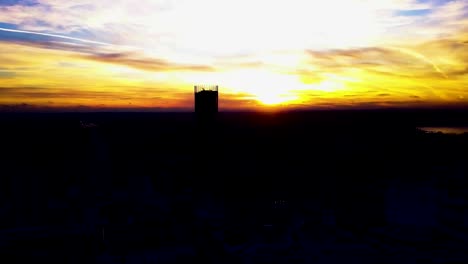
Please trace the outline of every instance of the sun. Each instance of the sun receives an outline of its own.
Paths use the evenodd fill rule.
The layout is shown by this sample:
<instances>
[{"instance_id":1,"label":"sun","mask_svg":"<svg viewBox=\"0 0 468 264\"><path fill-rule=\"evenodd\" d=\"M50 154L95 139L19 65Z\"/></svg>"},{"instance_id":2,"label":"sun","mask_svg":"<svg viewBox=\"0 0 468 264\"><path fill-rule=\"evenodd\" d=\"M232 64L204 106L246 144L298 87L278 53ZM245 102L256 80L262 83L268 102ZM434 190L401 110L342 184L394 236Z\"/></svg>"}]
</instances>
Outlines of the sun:
<instances>
[{"instance_id":1,"label":"sun","mask_svg":"<svg viewBox=\"0 0 468 264\"><path fill-rule=\"evenodd\" d=\"M222 82L226 87L232 87L237 92L243 93L251 95L251 98L263 105L272 106L282 104L288 104L298 99L298 95L293 92L300 86L302 85L297 76L278 73L261 69L251 69L247 70L238 70L225 75Z\"/></svg>"},{"instance_id":2,"label":"sun","mask_svg":"<svg viewBox=\"0 0 468 264\"><path fill-rule=\"evenodd\" d=\"M275 105L280 104L288 100L278 95L264 95L262 96L257 96L257 101L258 101L265 105Z\"/></svg>"},{"instance_id":3,"label":"sun","mask_svg":"<svg viewBox=\"0 0 468 264\"><path fill-rule=\"evenodd\" d=\"M269 106L273 106L282 104L286 104L298 99L298 97L294 95L277 94L273 92L271 93L267 93L263 94L259 94L255 95L257 101L264 105Z\"/></svg>"}]
</instances>

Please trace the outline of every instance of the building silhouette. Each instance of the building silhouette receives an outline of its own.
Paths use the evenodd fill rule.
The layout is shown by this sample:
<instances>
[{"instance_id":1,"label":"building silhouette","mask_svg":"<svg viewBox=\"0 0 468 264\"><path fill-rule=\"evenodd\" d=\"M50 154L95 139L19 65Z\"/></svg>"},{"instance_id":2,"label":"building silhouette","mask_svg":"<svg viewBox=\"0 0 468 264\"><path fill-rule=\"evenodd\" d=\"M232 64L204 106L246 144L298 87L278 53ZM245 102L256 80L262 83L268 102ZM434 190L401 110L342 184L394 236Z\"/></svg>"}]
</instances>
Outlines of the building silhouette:
<instances>
[{"instance_id":1,"label":"building silhouette","mask_svg":"<svg viewBox=\"0 0 468 264\"><path fill-rule=\"evenodd\" d=\"M218 100L218 85L196 85L194 88L194 100L196 131L195 129L196 138L194 142L195 156L195 166L194 170L198 176L197 179L197 187L195 188L201 195L209 191L217 192L208 186L222 186L222 184L218 182L220 178L218 176L219 172L213 160L207 160L205 155L201 155L201 153L216 153L219 151L217 145L219 138L217 132L219 132L217 128Z\"/></svg>"},{"instance_id":2,"label":"building silhouette","mask_svg":"<svg viewBox=\"0 0 468 264\"><path fill-rule=\"evenodd\" d=\"M194 95L195 113L198 119L205 120L209 120L215 118L218 112L218 85L195 85L194 88Z\"/></svg>"}]
</instances>

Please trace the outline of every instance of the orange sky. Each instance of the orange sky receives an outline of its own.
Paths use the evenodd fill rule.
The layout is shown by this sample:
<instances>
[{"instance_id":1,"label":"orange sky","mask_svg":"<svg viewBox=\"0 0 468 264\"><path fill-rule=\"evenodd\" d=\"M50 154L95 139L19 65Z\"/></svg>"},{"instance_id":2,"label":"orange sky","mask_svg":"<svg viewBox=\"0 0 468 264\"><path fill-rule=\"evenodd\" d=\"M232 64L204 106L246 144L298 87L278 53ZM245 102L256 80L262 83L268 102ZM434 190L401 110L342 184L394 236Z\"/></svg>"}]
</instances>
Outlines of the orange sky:
<instances>
[{"instance_id":1,"label":"orange sky","mask_svg":"<svg viewBox=\"0 0 468 264\"><path fill-rule=\"evenodd\" d=\"M220 110L318 108L453 106L468 104L468 1L384 0L380 1L340 0L317 1L295 0L286 1L272 0L201 0L197 1L179 0L140 1L80 0L72 1L50 0L11 0L0 4L0 107L7 109L151 109L156 110L193 109L193 84L218 84L220 88Z\"/></svg>"}]
</instances>

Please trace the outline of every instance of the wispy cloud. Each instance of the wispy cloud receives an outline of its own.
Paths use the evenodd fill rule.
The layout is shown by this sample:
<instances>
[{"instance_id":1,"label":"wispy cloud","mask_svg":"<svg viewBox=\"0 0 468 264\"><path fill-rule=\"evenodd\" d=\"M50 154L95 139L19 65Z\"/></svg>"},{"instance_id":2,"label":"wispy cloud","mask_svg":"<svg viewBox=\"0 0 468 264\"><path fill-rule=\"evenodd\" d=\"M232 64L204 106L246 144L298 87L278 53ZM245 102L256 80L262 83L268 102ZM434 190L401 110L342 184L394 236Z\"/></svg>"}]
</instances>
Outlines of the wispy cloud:
<instances>
[{"instance_id":1,"label":"wispy cloud","mask_svg":"<svg viewBox=\"0 0 468 264\"><path fill-rule=\"evenodd\" d=\"M87 43L93 44L106 45L112 45L109 43L107 43L95 41L79 38L66 36L62 35L46 33L36 32L21 30L10 29L6 28L1 28L0 26L0 31L10 32L23 34L27 34L43 36L51 37L56 38L69 40Z\"/></svg>"},{"instance_id":2,"label":"wispy cloud","mask_svg":"<svg viewBox=\"0 0 468 264\"><path fill-rule=\"evenodd\" d=\"M96 54L85 56L85 58L102 62L118 64L124 65L132 67L139 69L153 71L215 71L212 67L208 66L173 63L160 59L143 58L136 54L128 53L105 53L101 54Z\"/></svg>"}]
</instances>

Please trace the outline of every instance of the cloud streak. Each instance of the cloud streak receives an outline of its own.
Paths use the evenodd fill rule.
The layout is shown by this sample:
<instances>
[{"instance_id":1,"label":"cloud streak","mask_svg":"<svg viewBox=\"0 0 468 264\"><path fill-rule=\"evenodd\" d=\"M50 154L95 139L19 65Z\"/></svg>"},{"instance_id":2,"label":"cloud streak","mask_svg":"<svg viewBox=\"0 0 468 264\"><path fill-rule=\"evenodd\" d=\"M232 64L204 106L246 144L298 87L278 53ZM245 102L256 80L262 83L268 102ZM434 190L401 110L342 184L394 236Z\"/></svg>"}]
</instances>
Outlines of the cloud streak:
<instances>
[{"instance_id":1,"label":"cloud streak","mask_svg":"<svg viewBox=\"0 0 468 264\"><path fill-rule=\"evenodd\" d=\"M113 44L101 42L84 39L66 36L54 34L35 32L22 30L18 30L5 28L0 28L0 31L10 32L17 33L44 36L63 39L81 42L93 44L104 45L111 45Z\"/></svg>"},{"instance_id":2,"label":"cloud streak","mask_svg":"<svg viewBox=\"0 0 468 264\"><path fill-rule=\"evenodd\" d=\"M84 58L101 62L117 64L124 65L132 67L139 69L151 71L214 71L213 67L202 65L196 65L173 63L161 59L141 58L137 54L127 53L104 53L102 54L95 54L83 57Z\"/></svg>"}]
</instances>

